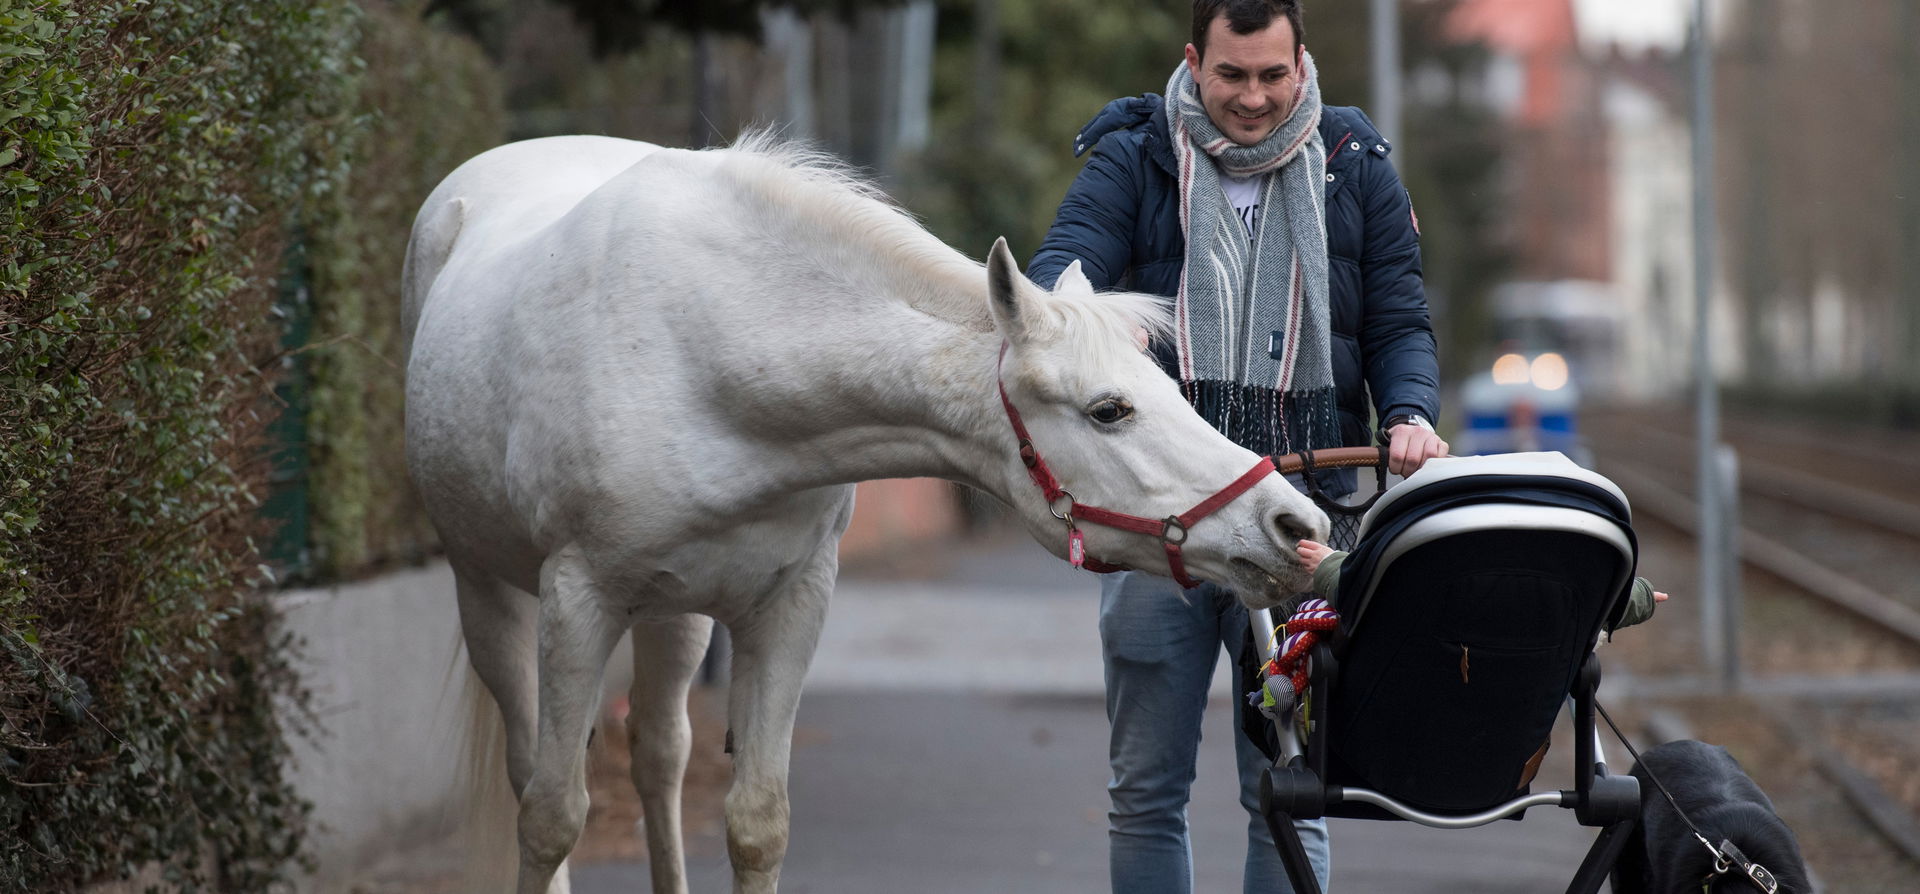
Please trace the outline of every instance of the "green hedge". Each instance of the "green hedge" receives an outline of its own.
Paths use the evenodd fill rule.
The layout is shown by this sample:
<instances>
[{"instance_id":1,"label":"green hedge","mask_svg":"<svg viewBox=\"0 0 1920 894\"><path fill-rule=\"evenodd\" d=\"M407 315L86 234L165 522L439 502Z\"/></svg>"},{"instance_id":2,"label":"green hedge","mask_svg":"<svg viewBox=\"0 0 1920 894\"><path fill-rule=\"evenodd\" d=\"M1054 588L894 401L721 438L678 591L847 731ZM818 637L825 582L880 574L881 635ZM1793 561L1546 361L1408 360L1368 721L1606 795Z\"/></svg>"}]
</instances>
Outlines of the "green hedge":
<instances>
[{"instance_id":1,"label":"green hedge","mask_svg":"<svg viewBox=\"0 0 1920 894\"><path fill-rule=\"evenodd\" d=\"M423 2L370 5L358 52L366 65L358 80L358 112L365 124L360 140L346 148L351 174L314 214L310 243L313 278L312 346L308 352L308 446L311 571L323 580L350 577L426 554L436 541L405 470L403 418L403 348L399 330L401 269L413 217L429 192L460 162L505 140L506 126L499 78L474 42L428 26L418 14Z\"/></svg>"},{"instance_id":2,"label":"green hedge","mask_svg":"<svg viewBox=\"0 0 1920 894\"><path fill-rule=\"evenodd\" d=\"M348 110L358 18L346 0L0 0L0 655L0 890L56 891L154 866L183 890L263 890L285 873L300 844L305 810L282 775L283 746L273 701L298 698L268 637L256 554L259 430L275 409L266 397L280 328L269 311L287 237L301 204L337 191L344 160L329 145L354 129Z\"/></svg>"}]
</instances>

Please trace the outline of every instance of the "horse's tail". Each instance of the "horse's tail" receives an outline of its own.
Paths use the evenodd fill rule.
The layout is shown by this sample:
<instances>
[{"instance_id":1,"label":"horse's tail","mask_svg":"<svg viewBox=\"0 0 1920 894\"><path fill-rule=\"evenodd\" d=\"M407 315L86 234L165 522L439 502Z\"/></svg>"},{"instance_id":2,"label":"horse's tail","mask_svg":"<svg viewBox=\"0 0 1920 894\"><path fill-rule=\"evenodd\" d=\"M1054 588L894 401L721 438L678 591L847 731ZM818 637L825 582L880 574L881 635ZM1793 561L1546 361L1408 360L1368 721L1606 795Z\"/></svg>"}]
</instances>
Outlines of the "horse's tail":
<instances>
[{"instance_id":1,"label":"horse's tail","mask_svg":"<svg viewBox=\"0 0 1920 894\"><path fill-rule=\"evenodd\" d=\"M441 199L438 194L430 197L417 215L411 233L403 265L402 286L402 333L408 357L426 297L433 283L447 262L465 219L467 200L463 198Z\"/></svg>"},{"instance_id":2,"label":"horse's tail","mask_svg":"<svg viewBox=\"0 0 1920 894\"><path fill-rule=\"evenodd\" d=\"M465 671L450 669L449 682L455 673L461 673L460 688L461 715L465 717L464 748L460 752L456 778L464 779L465 791L453 804L457 812L448 824L460 828L458 842L463 858L461 891L475 892L508 892L514 890L518 869L517 817L518 805L507 775L504 722L499 708L471 665L466 661L464 648L456 650L457 660Z\"/></svg>"}]
</instances>

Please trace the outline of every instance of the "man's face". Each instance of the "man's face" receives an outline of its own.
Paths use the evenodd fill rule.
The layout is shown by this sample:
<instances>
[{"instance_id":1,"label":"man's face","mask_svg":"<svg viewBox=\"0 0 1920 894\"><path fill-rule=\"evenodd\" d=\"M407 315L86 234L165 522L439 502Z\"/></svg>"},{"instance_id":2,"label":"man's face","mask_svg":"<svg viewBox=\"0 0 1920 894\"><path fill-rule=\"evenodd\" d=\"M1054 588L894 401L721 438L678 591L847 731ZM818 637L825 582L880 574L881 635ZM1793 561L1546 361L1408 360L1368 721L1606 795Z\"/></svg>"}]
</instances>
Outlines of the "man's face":
<instances>
[{"instance_id":1,"label":"man's face","mask_svg":"<svg viewBox=\"0 0 1920 894\"><path fill-rule=\"evenodd\" d=\"M1234 34L1224 15L1215 17L1209 25L1204 59L1193 44L1186 45L1185 55L1206 113L1223 134L1239 145L1251 146L1265 138L1289 116L1300 75L1300 53L1290 21L1277 15L1268 27L1250 34Z\"/></svg>"}]
</instances>

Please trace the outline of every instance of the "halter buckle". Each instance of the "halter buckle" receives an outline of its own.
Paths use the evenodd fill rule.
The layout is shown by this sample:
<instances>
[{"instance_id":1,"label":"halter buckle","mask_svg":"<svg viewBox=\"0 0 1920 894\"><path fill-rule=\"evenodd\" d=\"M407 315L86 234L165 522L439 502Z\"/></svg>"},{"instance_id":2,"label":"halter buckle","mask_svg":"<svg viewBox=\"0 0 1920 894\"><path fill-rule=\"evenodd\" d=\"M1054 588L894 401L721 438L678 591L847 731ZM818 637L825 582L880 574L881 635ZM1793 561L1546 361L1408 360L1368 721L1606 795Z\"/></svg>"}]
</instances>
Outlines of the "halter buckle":
<instances>
[{"instance_id":1,"label":"halter buckle","mask_svg":"<svg viewBox=\"0 0 1920 894\"><path fill-rule=\"evenodd\" d=\"M1177 516L1169 516L1162 521L1164 526L1161 535L1163 541L1176 545L1183 544L1187 539L1188 531L1185 525L1181 523ZM1178 537L1174 536L1177 531Z\"/></svg>"}]
</instances>

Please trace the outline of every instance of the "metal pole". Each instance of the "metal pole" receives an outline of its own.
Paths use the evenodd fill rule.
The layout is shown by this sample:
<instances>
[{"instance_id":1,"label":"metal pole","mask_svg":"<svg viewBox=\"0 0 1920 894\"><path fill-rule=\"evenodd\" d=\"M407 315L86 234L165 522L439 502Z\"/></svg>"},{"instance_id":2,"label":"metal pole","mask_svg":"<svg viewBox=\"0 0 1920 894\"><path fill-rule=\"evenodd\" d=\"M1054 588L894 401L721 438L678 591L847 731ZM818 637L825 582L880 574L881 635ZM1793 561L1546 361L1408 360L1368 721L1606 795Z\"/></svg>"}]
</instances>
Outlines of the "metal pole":
<instances>
[{"instance_id":1,"label":"metal pole","mask_svg":"<svg viewBox=\"0 0 1920 894\"><path fill-rule=\"evenodd\" d=\"M765 43L782 69L783 87L779 119L786 134L799 138L809 137L815 134L813 76L814 69L813 32L810 22L791 9L785 7L762 11L761 18Z\"/></svg>"},{"instance_id":2,"label":"metal pole","mask_svg":"<svg viewBox=\"0 0 1920 894\"><path fill-rule=\"evenodd\" d=\"M1249 611L1249 619L1256 659L1262 666L1277 656L1279 647L1282 643L1274 641L1277 625L1269 608ZM1273 720L1280 751L1278 763L1283 766L1300 753L1299 743L1293 728L1293 711L1283 711Z\"/></svg>"},{"instance_id":3,"label":"metal pole","mask_svg":"<svg viewBox=\"0 0 1920 894\"><path fill-rule=\"evenodd\" d=\"M1696 309L1694 348L1696 382L1698 523L1700 601L1705 652L1710 670L1724 667L1724 635L1720 629L1726 621L1722 572L1725 567L1722 507L1715 455L1719 437L1719 406L1712 351L1711 302L1715 241L1711 37L1706 0L1695 0L1692 33L1692 141L1694 249L1694 278Z\"/></svg>"},{"instance_id":4,"label":"metal pole","mask_svg":"<svg viewBox=\"0 0 1920 894\"><path fill-rule=\"evenodd\" d=\"M712 49L710 36L703 31L694 36L692 64L694 79L694 90L692 116L690 123L689 146L693 148L704 148L712 144L713 130L712 122L714 102L712 70Z\"/></svg>"},{"instance_id":5,"label":"metal pole","mask_svg":"<svg viewBox=\"0 0 1920 894\"><path fill-rule=\"evenodd\" d=\"M1398 0L1372 0L1371 11L1372 53L1372 118L1381 133L1391 142L1404 138L1401 123L1401 62Z\"/></svg>"},{"instance_id":6,"label":"metal pole","mask_svg":"<svg viewBox=\"0 0 1920 894\"><path fill-rule=\"evenodd\" d=\"M926 147L930 134L930 107L932 92L932 65L935 52L937 9L932 0L916 0L901 11L901 45L897 132L894 140L896 152L918 152Z\"/></svg>"},{"instance_id":7,"label":"metal pole","mask_svg":"<svg viewBox=\"0 0 1920 894\"><path fill-rule=\"evenodd\" d=\"M1722 499L1723 534L1720 552L1722 557L1723 581L1722 647L1719 674L1721 689L1729 694L1741 689L1741 628L1743 592L1740 560L1739 463L1737 454L1731 446L1721 444L1716 452L1716 476Z\"/></svg>"}]
</instances>

